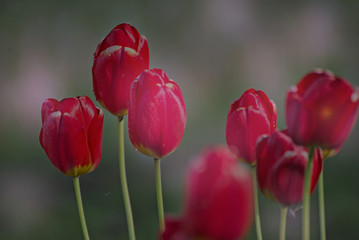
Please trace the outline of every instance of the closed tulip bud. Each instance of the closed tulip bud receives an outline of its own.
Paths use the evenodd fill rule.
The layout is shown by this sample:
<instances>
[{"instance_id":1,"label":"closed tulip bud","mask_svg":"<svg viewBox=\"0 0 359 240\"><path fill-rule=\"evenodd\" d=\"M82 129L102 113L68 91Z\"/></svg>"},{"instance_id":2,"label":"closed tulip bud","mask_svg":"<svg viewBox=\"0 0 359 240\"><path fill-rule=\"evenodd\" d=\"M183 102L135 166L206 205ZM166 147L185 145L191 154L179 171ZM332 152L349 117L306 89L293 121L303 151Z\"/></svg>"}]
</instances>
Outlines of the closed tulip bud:
<instances>
[{"instance_id":1,"label":"closed tulip bud","mask_svg":"<svg viewBox=\"0 0 359 240\"><path fill-rule=\"evenodd\" d=\"M204 151L194 160L193 164L187 172L186 183L185 211L183 219L184 228L188 236L193 237L187 239L198 239L227 240L243 239L247 234L251 226L253 217L253 190L252 181L249 169L236 161L230 151L225 147L217 147L215 148L209 148Z\"/></svg>"},{"instance_id":2,"label":"closed tulip bud","mask_svg":"<svg viewBox=\"0 0 359 240\"><path fill-rule=\"evenodd\" d=\"M257 173L259 186L264 195L270 199L274 199L284 205L291 205L302 201L303 197L304 175L305 170L308 160L308 150L304 147L295 145L290 137L286 133L286 131L281 132L277 131L271 135L262 137L258 142L256 147L257 167ZM314 149L313 166L311 182L311 192L313 192L315 188L323 166L323 156L320 149Z\"/></svg>"},{"instance_id":3,"label":"closed tulip bud","mask_svg":"<svg viewBox=\"0 0 359 240\"><path fill-rule=\"evenodd\" d=\"M63 173L68 176L76 177L93 171L98 165L101 159L102 145L103 111L95 106L91 100L85 96L74 98L66 98L59 102L54 99L48 99L43 103L41 112L42 116L42 126L40 134L40 142L52 164Z\"/></svg>"},{"instance_id":4,"label":"closed tulip bud","mask_svg":"<svg viewBox=\"0 0 359 240\"><path fill-rule=\"evenodd\" d=\"M255 165L255 147L257 140L261 135L265 134L270 135L276 128L277 115L275 103L271 100L268 97L264 92L259 90L249 89L237 100L232 103L227 117L226 132L226 137L227 143L231 151L237 158L246 162L252 165Z\"/></svg>"},{"instance_id":5,"label":"closed tulip bud","mask_svg":"<svg viewBox=\"0 0 359 240\"><path fill-rule=\"evenodd\" d=\"M129 136L131 141L135 148L144 154L157 159L163 158L175 150L180 143L184 133L186 122L186 110L185 105L181 91L179 87L173 80L169 79L164 71L160 69L154 69L150 70L145 70L133 83L131 87L130 94L128 125Z\"/></svg>"},{"instance_id":6,"label":"closed tulip bud","mask_svg":"<svg viewBox=\"0 0 359 240\"><path fill-rule=\"evenodd\" d=\"M149 53L148 44L146 38L138 33L135 27L125 23L123 23L115 27L98 45L94 57L94 61L92 69L93 81L93 87L96 98L100 104L114 115L120 117L127 115L128 111L129 91L131 84L142 71L149 68Z\"/></svg>"},{"instance_id":7,"label":"closed tulip bud","mask_svg":"<svg viewBox=\"0 0 359 240\"><path fill-rule=\"evenodd\" d=\"M340 147L345 141L354 125L357 116L359 99L359 95L358 90L354 89L345 79L334 76L331 72L318 70L306 75L297 85L292 87L288 92L286 102L286 120L288 127L288 132L292 139L298 144L309 146L319 146L326 150L334 149L334 152L338 151Z\"/></svg>"}]
</instances>

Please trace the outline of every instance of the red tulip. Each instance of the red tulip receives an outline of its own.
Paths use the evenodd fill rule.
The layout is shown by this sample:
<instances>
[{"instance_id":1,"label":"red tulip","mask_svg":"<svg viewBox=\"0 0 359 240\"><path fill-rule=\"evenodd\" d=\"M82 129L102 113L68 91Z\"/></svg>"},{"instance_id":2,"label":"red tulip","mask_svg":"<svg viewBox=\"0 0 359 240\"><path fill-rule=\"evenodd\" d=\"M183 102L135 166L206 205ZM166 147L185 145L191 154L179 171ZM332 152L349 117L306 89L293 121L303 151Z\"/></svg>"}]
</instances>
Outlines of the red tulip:
<instances>
[{"instance_id":1,"label":"red tulip","mask_svg":"<svg viewBox=\"0 0 359 240\"><path fill-rule=\"evenodd\" d=\"M208 148L200 154L195 160L187 173L186 184L185 211L183 219L184 228L188 236L198 239L229 240L241 239L246 236L252 224L253 212L253 207L252 182L249 170L244 166L237 163L230 152L226 147Z\"/></svg>"},{"instance_id":2,"label":"red tulip","mask_svg":"<svg viewBox=\"0 0 359 240\"><path fill-rule=\"evenodd\" d=\"M236 157L250 164L255 165L255 155L254 153L257 140L262 134L271 134L276 128L277 113L275 103L271 100L268 97L264 92L259 90L249 89L237 100L232 103L227 117L226 132L226 138L229 148Z\"/></svg>"},{"instance_id":3,"label":"red tulip","mask_svg":"<svg viewBox=\"0 0 359 240\"><path fill-rule=\"evenodd\" d=\"M86 96L74 98L66 98L59 102L54 99L47 99L42 106L42 126L40 134L40 142L48 157L54 166L66 175L76 177L93 171L98 165L101 159L102 145L103 111L95 106L91 100Z\"/></svg>"},{"instance_id":4,"label":"red tulip","mask_svg":"<svg viewBox=\"0 0 359 240\"><path fill-rule=\"evenodd\" d=\"M149 156L160 159L166 156L175 150L180 143L185 130L186 120L186 110L185 105L180 88L173 80L169 79L164 71L160 69L154 69L150 70L145 70L133 83L131 87L130 94L129 114L128 123L128 129L131 142L139 151Z\"/></svg>"},{"instance_id":5,"label":"red tulip","mask_svg":"<svg viewBox=\"0 0 359 240\"><path fill-rule=\"evenodd\" d=\"M259 140L256 147L257 167L257 174L259 186L264 195L269 198L273 198L284 205L291 205L302 201L303 195L304 174L307 162L308 162L308 150L301 146L295 145L289 136L284 132L275 131L272 135L263 137ZM323 166L323 156L320 149L315 149L313 161L313 168L311 182L311 192L313 192L315 188Z\"/></svg>"},{"instance_id":6,"label":"red tulip","mask_svg":"<svg viewBox=\"0 0 359 240\"><path fill-rule=\"evenodd\" d=\"M147 41L145 37L139 34L135 27L125 23L123 23L115 27L98 45L94 57L94 61L92 69L93 81L93 87L96 98L99 103L114 115L120 117L127 115L128 109L129 93L130 85L142 71L149 68L149 51Z\"/></svg>"},{"instance_id":7,"label":"red tulip","mask_svg":"<svg viewBox=\"0 0 359 240\"><path fill-rule=\"evenodd\" d=\"M166 216L165 221L165 231L161 234L159 239L162 240L187 240L191 239L191 238L187 236L186 232L185 232L182 218L178 217L170 217Z\"/></svg>"},{"instance_id":8,"label":"red tulip","mask_svg":"<svg viewBox=\"0 0 359 240\"><path fill-rule=\"evenodd\" d=\"M298 144L309 146L319 146L325 149L334 149L338 150L347 138L353 127L357 116L359 99L359 92L350 85L345 79L334 76L331 72L318 70L308 74L295 86L288 91L286 103L286 120L288 127L288 131L293 140Z\"/></svg>"}]
</instances>

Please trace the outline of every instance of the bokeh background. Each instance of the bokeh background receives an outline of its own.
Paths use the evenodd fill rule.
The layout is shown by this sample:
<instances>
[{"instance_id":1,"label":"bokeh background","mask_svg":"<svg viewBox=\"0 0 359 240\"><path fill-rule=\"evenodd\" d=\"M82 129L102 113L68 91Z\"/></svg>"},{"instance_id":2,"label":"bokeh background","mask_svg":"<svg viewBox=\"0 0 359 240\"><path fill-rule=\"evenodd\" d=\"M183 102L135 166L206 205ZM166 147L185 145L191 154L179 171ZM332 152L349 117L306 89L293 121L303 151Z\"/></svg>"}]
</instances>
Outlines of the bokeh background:
<instances>
[{"instance_id":1,"label":"bokeh background","mask_svg":"<svg viewBox=\"0 0 359 240\"><path fill-rule=\"evenodd\" d=\"M128 22L136 27L148 39L150 50L150 67L163 68L181 87L186 103L188 115L187 128L182 142L178 149L162 162L163 184L165 211L177 214L181 213L185 170L193 155L198 154L202 148L209 145L225 143L225 125L227 112L232 101L239 97L248 88L262 89L276 102L278 109L278 127L284 129L284 102L287 89L309 71L315 68L327 68L346 78L354 85L359 85L359 1L272 1L228 0L136 1L48 0L20 1L0 0L0 111L0 239L82 239L72 181L53 167L40 146L38 139L41 124L40 113L42 101L50 96L59 99L70 96L87 95L94 101L91 70L94 52L98 43L113 27L122 22ZM103 157L97 170L80 178L89 231L92 239L127 239L127 231L119 179L117 155L117 119L106 112L104 123ZM328 239L358 239L359 194L357 173L359 169L358 151L359 126L356 126L339 154L325 162L325 184ZM153 161L135 151L126 135L127 172L138 239L156 239L157 223L154 170ZM279 205L260 197L263 232L265 239L278 239ZM288 239L300 239L301 223L301 212L296 205L288 218ZM317 191L312 197L312 214L311 227L313 239L319 238L317 206ZM255 239L254 226L248 239Z\"/></svg>"}]
</instances>

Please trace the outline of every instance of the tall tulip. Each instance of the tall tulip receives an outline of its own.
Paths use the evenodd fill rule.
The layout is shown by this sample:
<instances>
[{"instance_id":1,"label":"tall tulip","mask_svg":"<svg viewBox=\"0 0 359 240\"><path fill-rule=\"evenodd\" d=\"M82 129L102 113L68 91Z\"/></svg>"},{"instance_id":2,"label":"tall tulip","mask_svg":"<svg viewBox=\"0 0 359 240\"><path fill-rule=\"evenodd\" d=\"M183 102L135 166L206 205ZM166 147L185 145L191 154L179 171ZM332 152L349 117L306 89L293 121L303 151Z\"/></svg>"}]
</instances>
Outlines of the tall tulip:
<instances>
[{"instance_id":1,"label":"tall tulip","mask_svg":"<svg viewBox=\"0 0 359 240\"><path fill-rule=\"evenodd\" d=\"M263 91L251 89L247 89L241 97L232 103L227 117L226 130L226 138L228 146L237 159L244 161L252 166L252 173L254 188L253 195L254 193L255 220L258 240L262 240L258 201L257 184L257 180L255 166L256 162L255 155L255 146L258 138L264 134L270 135L276 128L277 116L275 103L271 100L268 97Z\"/></svg>"},{"instance_id":2,"label":"tall tulip","mask_svg":"<svg viewBox=\"0 0 359 240\"><path fill-rule=\"evenodd\" d=\"M177 84L173 80L169 79L165 72L160 69L153 69L144 71L131 86L129 111L128 128L130 139L134 146L142 153L151 157L159 159L163 158L175 150L180 143L184 133L186 122L186 110L185 105L181 91Z\"/></svg>"},{"instance_id":3,"label":"tall tulip","mask_svg":"<svg viewBox=\"0 0 359 240\"><path fill-rule=\"evenodd\" d=\"M160 166L160 160L175 150L180 143L184 133L186 122L186 110L185 105L181 91L177 84L173 80L169 79L165 72L160 69L144 70L139 77L134 81L131 87L130 94L128 128L130 139L135 148L144 154L154 158L155 160L157 197L159 214L160 230L164 231L165 227L162 194Z\"/></svg>"},{"instance_id":4,"label":"tall tulip","mask_svg":"<svg viewBox=\"0 0 359 240\"><path fill-rule=\"evenodd\" d=\"M345 79L337 77L329 71L318 70L308 74L295 86L288 91L286 103L286 119L288 127L288 133L297 144L309 146L319 146L325 149L334 149L340 147L345 141L354 125L357 116L359 100L359 94L358 90L353 88Z\"/></svg>"},{"instance_id":5,"label":"tall tulip","mask_svg":"<svg viewBox=\"0 0 359 240\"><path fill-rule=\"evenodd\" d=\"M183 240L194 239L229 240L244 239L247 235L252 224L253 216L253 204L252 183L249 169L245 166L237 163L227 147L222 146L206 148L193 160L192 165L188 168L185 185L185 198L184 213L182 217L177 218L166 218L166 230L162 237L163 240Z\"/></svg>"},{"instance_id":6,"label":"tall tulip","mask_svg":"<svg viewBox=\"0 0 359 240\"><path fill-rule=\"evenodd\" d=\"M89 239L82 203L79 180L79 176L93 171L98 165L101 159L102 145L103 111L95 106L91 100L85 96L80 97L64 99L60 102L54 99L48 99L43 103L41 112L42 118L42 126L40 134L40 143L53 165L63 173L74 178L74 184L78 207L84 238Z\"/></svg>"},{"instance_id":7,"label":"tall tulip","mask_svg":"<svg viewBox=\"0 0 359 240\"><path fill-rule=\"evenodd\" d=\"M126 23L122 23L115 27L98 45L94 57L94 61L92 69L93 81L93 87L96 98L101 104L105 108L114 115L120 117L127 115L128 109L129 93L130 85L142 71L149 68L149 52L147 40L144 36L140 35L136 28Z\"/></svg>"},{"instance_id":8,"label":"tall tulip","mask_svg":"<svg viewBox=\"0 0 359 240\"><path fill-rule=\"evenodd\" d=\"M97 101L105 108L114 115L118 117L119 155L120 176L124 202L127 220L129 236L130 240L135 240L135 233L130 198L128 189L125 165L124 142L124 124L123 117L128 114L129 94L131 84L142 71L149 68L149 52L147 40L144 36L140 35L136 28L126 23L122 23L115 27L98 45L94 55L94 60L92 69L93 83L93 88Z\"/></svg>"},{"instance_id":9,"label":"tall tulip","mask_svg":"<svg viewBox=\"0 0 359 240\"><path fill-rule=\"evenodd\" d=\"M264 134L271 134L276 128L277 115L275 103L271 100L268 97L262 90L247 89L241 97L232 103L227 117L226 132L226 137L227 143L230 149L236 157L252 165L255 165L255 146L258 138Z\"/></svg>"},{"instance_id":10,"label":"tall tulip","mask_svg":"<svg viewBox=\"0 0 359 240\"><path fill-rule=\"evenodd\" d=\"M42 126L40 134L40 143L53 165L63 173L68 176L77 177L92 171L97 167L101 159L102 147L102 139L103 111L95 106L91 100L86 96L74 98L66 98L59 102L54 99L47 99L42 106Z\"/></svg>"},{"instance_id":11,"label":"tall tulip","mask_svg":"<svg viewBox=\"0 0 359 240\"><path fill-rule=\"evenodd\" d=\"M350 133L357 117L359 100L359 90L355 89L344 79L336 76L332 72L321 70L316 70L303 77L299 83L288 91L286 103L286 120L289 134L296 143L312 147L317 146L322 147L326 156L330 156L338 152ZM319 192L321 232L321 239L326 239L324 209L324 193L323 178L322 174L319 180ZM304 212L303 225L304 239L309 239L309 210L310 206L309 199L309 192L308 184L305 184L308 190L305 190Z\"/></svg>"},{"instance_id":12,"label":"tall tulip","mask_svg":"<svg viewBox=\"0 0 359 240\"><path fill-rule=\"evenodd\" d=\"M277 131L268 136L263 136L258 142L256 147L257 170L259 186L264 195L271 199L275 199L282 204L281 212L280 235L279 239L284 240L285 238L286 219L288 206L302 201L303 197L304 175L306 167L309 161L308 156L308 151L305 147L294 144L291 138L287 135L287 131ZM312 171L311 186L310 185L311 192L313 192L317 183L320 174L322 170L323 160L322 150L318 149L315 149L313 160L314 164Z\"/></svg>"}]
</instances>

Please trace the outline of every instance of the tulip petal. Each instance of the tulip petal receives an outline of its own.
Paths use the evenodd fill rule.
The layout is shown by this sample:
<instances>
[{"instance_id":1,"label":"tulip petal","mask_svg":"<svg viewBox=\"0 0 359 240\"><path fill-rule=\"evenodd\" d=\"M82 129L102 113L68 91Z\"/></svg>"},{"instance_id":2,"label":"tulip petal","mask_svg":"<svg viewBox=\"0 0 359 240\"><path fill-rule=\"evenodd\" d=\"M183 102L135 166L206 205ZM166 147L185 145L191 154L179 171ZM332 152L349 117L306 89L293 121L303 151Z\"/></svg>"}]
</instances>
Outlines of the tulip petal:
<instances>
[{"instance_id":1,"label":"tulip petal","mask_svg":"<svg viewBox=\"0 0 359 240\"><path fill-rule=\"evenodd\" d=\"M138 44L138 48L134 50L136 50L138 52L141 57L140 59L142 60L142 65L146 67L144 68L147 69L149 68L149 50L147 41L146 37L142 36L141 36Z\"/></svg>"},{"instance_id":2,"label":"tulip petal","mask_svg":"<svg viewBox=\"0 0 359 240\"><path fill-rule=\"evenodd\" d=\"M299 202L303 199L303 194L304 174L306 163L307 162L305 158L301 153L293 151L287 151L274 167L271 173L272 183L273 192L275 197L281 204L286 205L291 205Z\"/></svg>"},{"instance_id":3,"label":"tulip petal","mask_svg":"<svg viewBox=\"0 0 359 240\"><path fill-rule=\"evenodd\" d=\"M256 143L259 137L264 134L268 134L271 130L269 126L270 124L267 117L260 111L253 108L252 106L248 108L238 108L236 114L228 115L227 121L226 136L228 145L231 150L238 158L243 160L251 164L255 164L255 159L254 152Z\"/></svg>"},{"instance_id":4,"label":"tulip petal","mask_svg":"<svg viewBox=\"0 0 359 240\"><path fill-rule=\"evenodd\" d=\"M88 143L91 155L92 164L94 169L97 167L100 161L102 153L102 149L103 123L103 119L104 115L102 110L101 109L97 109L97 113L96 114L92 120L88 130Z\"/></svg>"},{"instance_id":5,"label":"tulip petal","mask_svg":"<svg viewBox=\"0 0 359 240\"><path fill-rule=\"evenodd\" d=\"M59 148L61 165L63 169L60 169L61 171L66 172L67 175L72 176L77 176L83 174L83 170L84 171L88 172L88 168L92 167L90 156L85 129L79 120L67 113L64 113L62 117L61 121L59 125L59 134L58 132L59 140Z\"/></svg>"},{"instance_id":6,"label":"tulip petal","mask_svg":"<svg viewBox=\"0 0 359 240\"><path fill-rule=\"evenodd\" d=\"M90 125L98 111L94 104L89 97L86 96L82 96L78 98L80 104L82 116L84 123L85 128L88 129L89 129Z\"/></svg>"},{"instance_id":7,"label":"tulip petal","mask_svg":"<svg viewBox=\"0 0 359 240\"><path fill-rule=\"evenodd\" d=\"M257 164L256 168L257 172L258 183L261 190L267 197L271 198L272 186L271 188L270 174L271 170L278 160L283 156L286 151L294 151L294 146L292 140L288 136L282 132L275 131L272 135L265 137L258 141L256 148L256 154Z\"/></svg>"},{"instance_id":8,"label":"tulip petal","mask_svg":"<svg viewBox=\"0 0 359 240\"><path fill-rule=\"evenodd\" d=\"M297 144L303 144L312 138L313 131L308 131L312 122L310 115L304 105L301 99L295 91L289 91L287 95L286 108L286 120L288 127L288 133Z\"/></svg>"},{"instance_id":9,"label":"tulip petal","mask_svg":"<svg viewBox=\"0 0 359 240\"><path fill-rule=\"evenodd\" d=\"M316 148L314 153L313 160L313 168L311 182L311 193L313 193L316 187L321 173L322 173L324 161L323 153L321 149L320 148Z\"/></svg>"},{"instance_id":10,"label":"tulip petal","mask_svg":"<svg viewBox=\"0 0 359 240\"><path fill-rule=\"evenodd\" d=\"M60 121L62 117L62 116L60 111L56 111L47 116L44 121L43 126L41 130L40 137L40 142L52 164L61 171L63 171L64 167L61 160L61 153L59 147L60 143L59 142L58 133Z\"/></svg>"},{"instance_id":11,"label":"tulip petal","mask_svg":"<svg viewBox=\"0 0 359 240\"><path fill-rule=\"evenodd\" d=\"M79 120L82 120L82 115L81 106L78 98L72 97L68 98L66 98L60 101L59 110L62 114L67 113L75 118Z\"/></svg>"},{"instance_id":12,"label":"tulip petal","mask_svg":"<svg viewBox=\"0 0 359 240\"><path fill-rule=\"evenodd\" d=\"M297 88L298 94L299 95L305 98L309 95L316 95L318 89L323 88L321 87L325 86L326 82L327 79L334 80L335 78L334 74L332 72L319 69L316 70L308 74L297 84Z\"/></svg>"},{"instance_id":13,"label":"tulip petal","mask_svg":"<svg viewBox=\"0 0 359 240\"><path fill-rule=\"evenodd\" d=\"M50 98L45 100L42 106L41 112L42 120L42 124L44 124L45 118L52 113L58 110L59 106L59 102L55 99Z\"/></svg>"}]
</instances>

